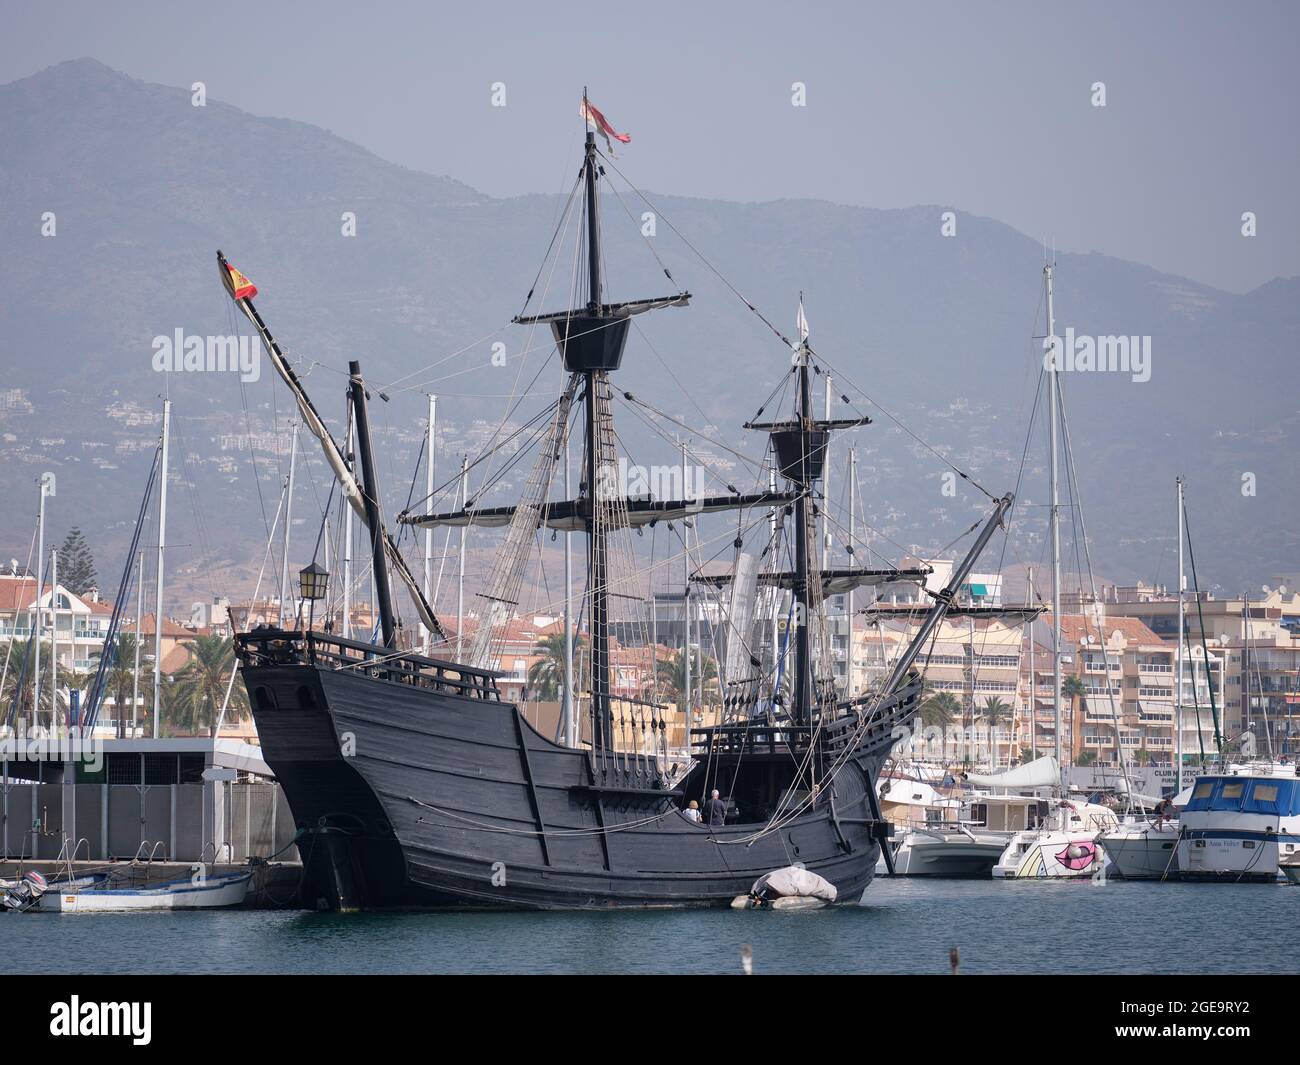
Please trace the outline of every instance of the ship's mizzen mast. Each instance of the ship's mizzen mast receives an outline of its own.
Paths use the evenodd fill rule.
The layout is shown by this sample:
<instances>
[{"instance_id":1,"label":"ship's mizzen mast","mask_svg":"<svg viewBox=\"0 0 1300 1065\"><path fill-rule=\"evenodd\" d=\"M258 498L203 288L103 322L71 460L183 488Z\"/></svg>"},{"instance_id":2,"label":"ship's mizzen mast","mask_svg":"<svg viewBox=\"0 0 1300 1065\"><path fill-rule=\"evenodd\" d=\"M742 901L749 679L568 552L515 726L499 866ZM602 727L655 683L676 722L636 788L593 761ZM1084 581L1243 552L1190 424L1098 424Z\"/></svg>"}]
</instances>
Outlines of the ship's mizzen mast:
<instances>
[{"instance_id":1,"label":"ship's mizzen mast","mask_svg":"<svg viewBox=\"0 0 1300 1065\"><path fill-rule=\"evenodd\" d=\"M822 552L812 552L816 518L812 495L822 478L830 431L868 425L871 419L816 419L813 410L810 374L812 351L807 342L807 328L801 301L799 314L800 340L794 351L798 384L795 419L781 422L747 422L745 428L769 432L778 469L797 492L794 502L794 569L788 573L767 575L768 580L786 584L792 590L795 606L795 669L791 718L796 725L806 725L812 722L815 705L822 700L813 693L813 657L811 621L821 617L828 573L819 563ZM861 583L869 583L872 575L862 572ZM850 583L856 582L852 570L844 578ZM823 651L828 651L826 638L822 638Z\"/></svg>"},{"instance_id":2,"label":"ship's mizzen mast","mask_svg":"<svg viewBox=\"0 0 1300 1065\"><path fill-rule=\"evenodd\" d=\"M342 450L334 439L292 368L252 302L256 289L227 262L219 249L217 257L222 282L234 302L254 326L275 370L294 395L303 423L318 440L344 497L356 513L369 523L370 517L362 491ZM371 525L371 540L408 590L421 621L441 642L447 639L445 631L422 593L419 581L406 563L392 538L381 525L377 528Z\"/></svg>"}]
</instances>

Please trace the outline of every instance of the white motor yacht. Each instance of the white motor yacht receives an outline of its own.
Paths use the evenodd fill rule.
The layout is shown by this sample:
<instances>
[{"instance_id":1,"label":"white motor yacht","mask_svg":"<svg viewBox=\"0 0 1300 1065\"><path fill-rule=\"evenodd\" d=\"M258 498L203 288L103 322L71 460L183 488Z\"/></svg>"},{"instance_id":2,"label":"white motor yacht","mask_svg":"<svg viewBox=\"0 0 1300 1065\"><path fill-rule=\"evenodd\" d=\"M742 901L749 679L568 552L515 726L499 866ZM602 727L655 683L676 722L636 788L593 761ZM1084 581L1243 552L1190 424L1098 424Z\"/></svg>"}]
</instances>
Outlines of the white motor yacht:
<instances>
[{"instance_id":1,"label":"white motor yacht","mask_svg":"<svg viewBox=\"0 0 1300 1065\"><path fill-rule=\"evenodd\" d=\"M1177 845L1178 878L1185 880L1275 882L1286 873L1283 864L1300 854L1300 782L1294 765L1231 766L1227 773L1198 776L1181 817L1181 829Z\"/></svg>"}]
</instances>

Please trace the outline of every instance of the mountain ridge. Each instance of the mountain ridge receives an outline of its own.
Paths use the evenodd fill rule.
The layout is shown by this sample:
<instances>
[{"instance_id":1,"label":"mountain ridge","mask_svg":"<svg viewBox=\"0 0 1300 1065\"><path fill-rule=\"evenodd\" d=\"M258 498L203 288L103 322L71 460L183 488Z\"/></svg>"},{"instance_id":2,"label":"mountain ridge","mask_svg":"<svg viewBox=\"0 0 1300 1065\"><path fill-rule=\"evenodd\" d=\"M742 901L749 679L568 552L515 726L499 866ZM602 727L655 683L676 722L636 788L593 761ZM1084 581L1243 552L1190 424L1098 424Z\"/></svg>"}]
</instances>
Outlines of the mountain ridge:
<instances>
[{"instance_id":1,"label":"mountain ridge","mask_svg":"<svg viewBox=\"0 0 1300 1065\"><path fill-rule=\"evenodd\" d=\"M215 275L216 246L260 286L259 306L282 342L305 361L314 390L358 355L376 383L412 374L383 415L410 437L423 415L416 385L442 393L449 454L471 447L474 420L498 418L525 340L500 326L519 310L564 198L544 193L494 199L454 179L401 168L318 126L283 118L258 118L215 100L193 109L188 90L141 82L92 60L73 60L0 87L0 133L11 147L0 164L0 187L9 205L0 232L12 254L0 262L0 284L22 297L0 308L0 353L10 386L26 395L0 416L7 447L21 465L57 462L76 498L117 497L103 515L102 573L115 570L123 496L135 496L149 433L107 410L133 404L147 413L165 389L194 425L193 492L230 525L226 563L192 559L195 572L246 576L262 535L250 511L250 461L260 469L263 493L275 499L279 455L248 456L222 443L244 424L266 429L283 406L265 381L245 386L184 373L160 382L149 370L150 339L179 329L203 335L239 327ZM689 393L658 404L698 421L697 407L739 446L738 424L756 405L788 354L664 223L668 219L754 304L787 332L796 294L804 290L816 345L859 407L867 395L926 430L922 433L997 489L1015 482L1039 360L1041 244L998 221L940 205L871 208L798 197L744 204L654 192L645 197L663 211L652 247L695 298L691 311L667 310L635 328L619 389L661 391L671 373ZM1198 556L1230 583L1296 568L1296 511L1283 458L1299 441L1295 403L1280 386L1300 338L1300 278L1278 278L1240 296L1100 252L1057 254L1058 330L1153 337L1153 378L1139 385L1112 375L1062 375L1081 457L1080 480L1098 563L1117 577L1150 576L1171 530L1173 474L1192 473L1191 498L1207 509ZM897 444L887 418L879 417L860 445L882 548L909 523L946 542L982 502L977 492L942 497L938 463ZM616 199L605 208L613 296L660 295L666 281ZM394 452L388 487L398 509L416 451L409 439ZM499 335L508 348L506 371L492 369L486 343L437 367L471 338ZM81 443L41 446L36 424L78 424ZM1043 495L1036 441L1024 494L1032 503ZM540 286L532 307L555 310L569 294ZM5 519L11 543L26 541L25 514ZM957 236L940 236L940 214L956 210ZM648 206L619 186L634 223ZM41 216L53 210L59 236L40 237ZM341 237L342 212L357 214L357 237ZM1260 495L1241 496L1241 474L1256 474ZM646 437L646 454L670 454L664 441Z\"/></svg>"}]
</instances>

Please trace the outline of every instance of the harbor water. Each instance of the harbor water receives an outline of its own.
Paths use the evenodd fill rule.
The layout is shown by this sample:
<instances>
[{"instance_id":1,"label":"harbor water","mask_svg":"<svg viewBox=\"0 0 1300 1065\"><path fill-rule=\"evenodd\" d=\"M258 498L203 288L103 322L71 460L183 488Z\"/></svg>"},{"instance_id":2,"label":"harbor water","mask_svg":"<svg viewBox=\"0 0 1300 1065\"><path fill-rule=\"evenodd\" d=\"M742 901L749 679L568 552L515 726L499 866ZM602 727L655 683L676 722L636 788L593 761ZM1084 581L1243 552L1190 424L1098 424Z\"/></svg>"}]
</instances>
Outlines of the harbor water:
<instances>
[{"instance_id":1,"label":"harbor water","mask_svg":"<svg viewBox=\"0 0 1300 1065\"><path fill-rule=\"evenodd\" d=\"M0 939L11 957L39 958L42 971L54 973L338 973L724 974L741 972L741 949L750 944L756 973L946 973L950 948L958 947L962 973L1300 973L1294 933L1300 911L1300 888L1281 885L1219 885L1133 882L935 881L881 878L869 887L865 906L844 905L812 912L676 911L513 913L334 914L293 911L225 911L84 915L36 914L0 916Z\"/></svg>"}]
</instances>

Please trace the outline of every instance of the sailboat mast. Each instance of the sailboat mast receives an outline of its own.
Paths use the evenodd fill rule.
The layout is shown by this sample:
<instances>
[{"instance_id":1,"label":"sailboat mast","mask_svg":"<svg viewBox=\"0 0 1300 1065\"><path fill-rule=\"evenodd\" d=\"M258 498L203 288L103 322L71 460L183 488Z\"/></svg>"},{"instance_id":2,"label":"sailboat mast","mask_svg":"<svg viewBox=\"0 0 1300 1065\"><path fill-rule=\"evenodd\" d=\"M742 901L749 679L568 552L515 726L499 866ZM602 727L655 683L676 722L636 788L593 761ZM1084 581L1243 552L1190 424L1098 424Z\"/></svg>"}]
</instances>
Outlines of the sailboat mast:
<instances>
[{"instance_id":1,"label":"sailboat mast","mask_svg":"<svg viewBox=\"0 0 1300 1065\"><path fill-rule=\"evenodd\" d=\"M344 526L342 610L342 634L345 639L352 638L352 577L353 531L354 518L352 508L345 498L341 502L342 519ZM350 468L353 463L352 453L354 432L349 398L349 407L345 445L346 461Z\"/></svg>"},{"instance_id":2,"label":"sailboat mast","mask_svg":"<svg viewBox=\"0 0 1300 1065\"><path fill-rule=\"evenodd\" d=\"M1178 555L1177 586L1178 644L1176 664L1175 721L1176 794L1183 790L1183 699L1185 636L1184 555L1183 478L1176 478Z\"/></svg>"},{"instance_id":3,"label":"sailboat mast","mask_svg":"<svg viewBox=\"0 0 1300 1065\"><path fill-rule=\"evenodd\" d=\"M57 695L58 610L58 586L57 549L50 550L51 617L50 695L52 708L52 717L57 731L58 718Z\"/></svg>"},{"instance_id":4,"label":"sailboat mast","mask_svg":"<svg viewBox=\"0 0 1300 1065\"><path fill-rule=\"evenodd\" d=\"M142 628L142 621L144 601L145 567L144 553L142 549L138 554L137 569L137 605L135 623L133 683L131 718L132 737L134 738L138 722ZM119 737L123 737L122 707L116 707L119 719L118 728Z\"/></svg>"},{"instance_id":5,"label":"sailboat mast","mask_svg":"<svg viewBox=\"0 0 1300 1065\"><path fill-rule=\"evenodd\" d=\"M355 436L361 460L363 481L361 486L371 549L374 587L380 618L383 643L385 647L395 647L395 627L378 493L378 485L369 426L366 393L358 360L349 362L350 385L355 422Z\"/></svg>"},{"instance_id":6,"label":"sailboat mast","mask_svg":"<svg viewBox=\"0 0 1300 1065\"><path fill-rule=\"evenodd\" d=\"M1044 266L1047 315L1047 340L1051 353L1048 372L1049 452L1049 518L1052 566L1052 634L1051 649L1053 672L1053 692L1055 747L1054 751L1058 767L1062 766L1062 683L1060 654L1061 634L1060 528L1058 476L1058 372L1061 353L1055 334L1052 267L1050 263Z\"/></svg>"},{"instance_id":7,"label":"sailboat mast","mask_svg":"<svg viewBox=\"0 0 1300 1065\"><path fill-rule=\"evenodd\" d=\"M692 608L690 592L689 525L687 519L682 520L683 566L683 616L684 620L683 643L683 659L685 704L682 709L688 720L692 707ZM681 460L683 496L687 495L685 488L687 481L687 447L684 441L681 445Z\"/></svg>"},{"instance_id":8,"label":"sailboat mast","mask_svg":"<svg viewBox=\"0 0 1300 1065\"><path fill-rule=\"evenodd\" d=\"M426 446L427 457L426 466L426 485L425 512L430 515L433 511L434 473L434 458L437 396L431 393L428 398L428 412ZM424 556L423 591L426 601L431 601L433 593L433 547L434 529L431 525L426 527L424 535ZM422 626L424 641L424 652L427 656L430 652L433 634L426 626Z\"/></svg>"},{"instance_id":9,"label":"sailboat mast","mask_svg":"<svg viewBox=\"0 0 1300 1065\"><path fill-rule=\"evenodd\" d=\"M171 401L165 398L163 406L159 490L158 540L156 565L155 644L153 686L153 712L152 735L155 740L160 736L161 684L164 583L164 569L166 541L166 515Z\"/></svg>"},{"instance_id":10,"label":"sailboat mast","mask_svg":"<svg viewBox=\"0 0 1300 1065\"><path fill-rule=\"evenodd\" d=\"M457 612L456 661L462 661L464 654L464 588L466 545L468 526L463 525L459 531L457 579ZM460 496L462 509L467 506L468 488L468 459L463 455L460 477Z\"/></svg>"},{"instance_id":11,"label":"sailboat mast","mask_svg":"<svg viewBox=\"0 0 1300 1065\"><path fill-rule=\"evenodd\" d=\"M793 716L797 725L807 725L811 717L811 648L809 618L809 579L811 564L808 539L809 497L812 487L810 474L813 463L809 450L813 442L809 427L813 416L808 364L809 352L804 344L799 367L799 414L803 485L795 505L795 570L792 583L795 600L796 647Z\"/></svg>"},{"instance_id":12,"label":"sailboat mast","mask_svg":"<svg viewBox=\"0 0 1300 1065\"><path fill-rule=\"evenodd\" d=\"M34 654L32 715L31 722L33 727L38 723L41 686L41 654L42 620L41 601L44 585L44 553L45 503L49 488L50 475L42 474L39 484L39 499L37 561L35 596L33 611L33 632ZM52 726L54 722L52 714Z\"/></svg>"},{"instance_id":13,"label":"sailboat mast","mask_svg":"<svg viewBox=\"0 0 1300 1065\"><path fill-rule=\"evenodd\" d=\"M299 421L294 422L291 439L290 460L285 492L284 514L285 518L282 534L282 554L279 587L279 608L278 623L281 628L285 627L286 607L289 597L289 553L292 517L292 504L295 484L296 456L298 441Z\"/></svg>"},{"instance_id":14,"label":"sailboat mast","mask_svg":"<svg viewBox=\"0 0 1300 1065\"><path fill-rule=\"evenodd\" d=\"M856 448L849 448L849 503L847 555L849 567L854 564L854 540L856 529L856 501L857 463ZM851 586L847 592L846 606L847 626L847 659L845 695L857 694L852 691L853 683L855 606L855 590Z\"/></svg>"},{"instance_id":15,"label":"sailboat mast","mask_svg":"<svg viewBox=\"0 0 1300 1065\"><path fill-rule=\"evenodd\" d=\"M1029 661L1029 708L1030 742L1032 759L1038 758L1038 749L1036 732L1037 716L1037 683L1035 659L1035 638L1033 620L1028 623L1029 647L1028 653ZM1027 600L1030 605L1034 604L1036 593L1032 567L1028 567L1027 574L1028 593Z\"/></svg>"}]
</instances>

